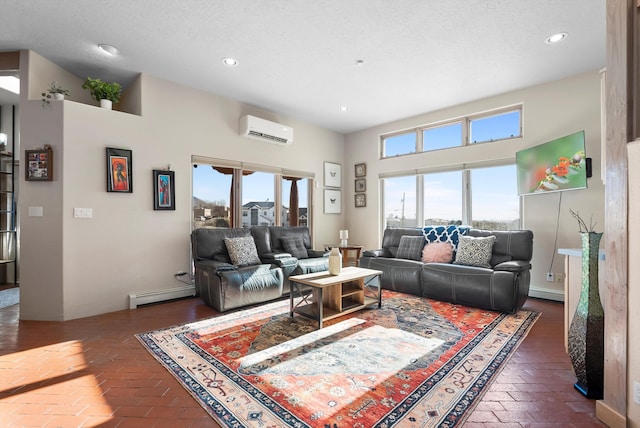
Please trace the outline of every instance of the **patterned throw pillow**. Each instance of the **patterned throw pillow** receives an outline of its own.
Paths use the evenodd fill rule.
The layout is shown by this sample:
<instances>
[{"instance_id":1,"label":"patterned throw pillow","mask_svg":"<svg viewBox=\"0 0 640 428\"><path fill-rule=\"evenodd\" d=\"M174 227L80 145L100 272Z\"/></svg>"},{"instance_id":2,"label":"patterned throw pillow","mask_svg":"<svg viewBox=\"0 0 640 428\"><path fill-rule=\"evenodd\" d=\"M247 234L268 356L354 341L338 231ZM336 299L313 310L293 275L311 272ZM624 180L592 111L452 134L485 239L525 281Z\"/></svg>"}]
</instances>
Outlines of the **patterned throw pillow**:
<instances>
[{"instance_id":1,"label":"patterned throw pillow","mask_svg":"<svg viewBox=\"0 0 640 428\"><path fill-rule=\"evenodd\" d=\"M454 251L453 244L446 242L435 242L426 244L422 252L422 262L429 263L451 263L454 255Z\"/></svg>"},{"instance_id":2,"label":"patterned throw pillow","mask_svg":"<svg viewBox=\"0 0 640 428\"><path fill-rule=\"evenodd\" d=\"M433 242L448 242L452 244L454 248L458 246L459 236L466 234L470 228L466 226L448 225L446 226L428 226L423 228L423 233L425 238L428 243Z\"/></svg>"},{"instance_id":3,"label":"patterned throw pillow","mask_svg":"<svg viewBox=\"0 0 640 428\"><path fill-rule=\"evenodd\" d=\"M404 235L406 236L401 236L398 249L396 256L398 258L414 260L421 261L422 254L422 250L424 246L425 241L423 236L408 236Z\"/></svg>"},{"instance_id":4,"label":"patterned throw pillow","mask_svg":"<svg viewBox=\"0 0 640 428\"><path fill-rule=\"evenodd\" d=\"M249 236L247 237L229 238L225 238L225 242L232 264L239 266L244 266L262 264L258 256L257 251L253 237Z\"/></svg>"},{"instance_id":5,"label":"patterned throw pillow","mask_svg":"<svg viewBox=\"0 0 640 428\"><path fill-rule=\"evenodd\" d=\"M298 259L304 259L308 258L308 253L306 248L304 244L302 236L285 236L281 238L282 245L286 252L291 254L294 257Z\"/></svg>"},{"instance_id":6,"label":"patterned throw pillow","mask_svg":"<svg viewBox=\"0 0 640 428\"><path fill-rule=\"evenodd\" d=\"M490 262L492 254L493 245L496 239L496 237L492 235L485 237L480 237L460 236L455 259L454 264L491 268Z\"/></svg>"}]
</instances>

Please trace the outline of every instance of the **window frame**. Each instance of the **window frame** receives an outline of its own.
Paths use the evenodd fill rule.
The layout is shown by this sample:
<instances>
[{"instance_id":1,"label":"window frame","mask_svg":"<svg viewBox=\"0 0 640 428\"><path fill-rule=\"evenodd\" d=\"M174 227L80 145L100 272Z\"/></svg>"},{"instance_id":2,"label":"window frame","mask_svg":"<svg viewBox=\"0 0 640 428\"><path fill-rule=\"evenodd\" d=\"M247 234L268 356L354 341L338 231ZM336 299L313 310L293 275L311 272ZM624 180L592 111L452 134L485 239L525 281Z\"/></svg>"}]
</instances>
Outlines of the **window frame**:
<instances>
[{"instance_id":1,"label":"window frame","mask_svg":"<svg viewBox=\"0 0 640 428\"><path fill-rule=\"evenodd\" d=\"M242 208L242 183L243 171L247 170L257 172L270 173L274 175L274 185L273 189L275 196L274 200L275 206L275 211L274 224L277 225L281 224L283 214L282 205L282 181L284 176L307 179L307 225L311 234L313 223L313 193L315 186L315 173L274 167L266 165L262 165L229 160L193 155L191 161L192 165L191 188L192 200L190 214L191 231L195 226L195 222L193 212L194 208L193 203L193 168L194 165L233 168L233 178L232 182L234 190L239 197L235 198L234 216L231 228L242 228L243 211Z\"/></svg>"},{"instance_id":2,"label":"window frame","mask_svg":"<svg viewBox=\"0 0 640 428\"><path fill-rule=\"evenodd\" d=\"M479 144L490 143L512 139L523 138L524 133L523 120L524 107L523 103L519 103L490 110L427 124L412 128L380 134L379 139L379 152L380 160L391 159L403 156L408 156L426 153L434 151L445 150ZM484 119L510 113L515 111L519 112L519 134L514 136L489 140L485 141L471 142L471 123L475 120ZM424 150L423 132L430 129L452 125L458 123L462 124L461 142L460 146L456 146L436 149L432 150ZM386 139L401 135L415 133L416 146L415 151L407 153L386 156Z\"/></svg>"}]
</instances>

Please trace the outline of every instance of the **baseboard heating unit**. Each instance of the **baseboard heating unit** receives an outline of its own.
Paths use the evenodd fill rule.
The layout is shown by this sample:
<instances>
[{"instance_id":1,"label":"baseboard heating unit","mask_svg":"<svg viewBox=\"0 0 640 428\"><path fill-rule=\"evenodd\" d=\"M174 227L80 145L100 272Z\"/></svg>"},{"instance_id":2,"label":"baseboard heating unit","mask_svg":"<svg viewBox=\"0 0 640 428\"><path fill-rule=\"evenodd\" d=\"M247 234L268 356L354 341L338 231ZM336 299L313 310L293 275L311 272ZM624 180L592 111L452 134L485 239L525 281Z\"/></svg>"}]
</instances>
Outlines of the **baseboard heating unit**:
<instances>
[{"instance_id":1,"label":"baseboard heating unit","mask_svg":"<svg viewBox=\"0 0 640 428\"><path fill-rule=\"evenodd\" d=\"M129 295L129 309L134 309L141 305L152 303L156 303L195 295L195 285L188 285L169 289L150 291L149 292L131 293Z\"/></svg>"}]
</instances>

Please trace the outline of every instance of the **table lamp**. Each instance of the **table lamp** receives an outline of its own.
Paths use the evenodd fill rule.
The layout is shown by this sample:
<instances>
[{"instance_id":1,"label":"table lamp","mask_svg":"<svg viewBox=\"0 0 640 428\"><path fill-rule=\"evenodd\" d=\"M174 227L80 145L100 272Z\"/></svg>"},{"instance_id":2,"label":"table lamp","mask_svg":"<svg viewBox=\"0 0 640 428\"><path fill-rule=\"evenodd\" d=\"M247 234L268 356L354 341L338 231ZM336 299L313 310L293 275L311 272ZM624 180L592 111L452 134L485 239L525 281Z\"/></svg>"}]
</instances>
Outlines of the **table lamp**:
<instances>
[{"instance_id":1,"label":"table lamp","mask_svg":"<svg viewBox=\"0 0 640 428\"><path fill-rule=\"evenodd\" d=\"M339 231L340 239L340 246L345 247L349 244L347 244L348 236L348 230L341 230Z\"/></svg>"}]
</instances>

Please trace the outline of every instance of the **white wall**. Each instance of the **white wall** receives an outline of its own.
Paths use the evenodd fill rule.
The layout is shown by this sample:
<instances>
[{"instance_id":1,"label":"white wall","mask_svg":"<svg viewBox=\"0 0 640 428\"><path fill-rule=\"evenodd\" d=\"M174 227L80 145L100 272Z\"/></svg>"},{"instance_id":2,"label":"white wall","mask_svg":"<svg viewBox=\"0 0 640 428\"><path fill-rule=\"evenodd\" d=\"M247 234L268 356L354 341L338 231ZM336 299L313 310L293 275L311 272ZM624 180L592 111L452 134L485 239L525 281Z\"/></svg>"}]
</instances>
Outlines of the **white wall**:
<instances>
[{"instance_id":1,"label":"white wall","mask_svg":"<svg viewBox=\"0 0 640 428\"><path fill-rule=\"evenodd\" d=\"M314 173L318 182L322 181L323 161L343 162L344 136L288 117L282 117L239 102L198 91L143 74L134 85L141 93L140 103L131 102L142 115L100 109L91 105L69 101L53 103L44 110L38 100L22 100L23 149L48 144L54 148L55 176L53 182L21 182L20 214L21 224L21 319L67 320L128 308L128 293L162 290L181 285L172 276L178 271L190 271L189 241L191 213L191 155L235 160ZM294 144L282 147L238 137L238 118L247 113L288 124L294 128ZM106 193L106 147L132 149L132 194ZM152 170L165 168L170 164L175 173L176 211L153 211ZM322 215L322 192L319 186L313 197L314 237L317 245L334 240L344 223L344 215ZM73 208L93 208L93 219L73 219ZM44 217L28 217L28 206L43 206ZM58 68L39 57L37 75L46 75L47 67Z\"/></svg>"},{"instance_id":2,"label":"white wall","mask_svg":"<svg viewBox=\"0 0 640 428\"><path fill-rule=\"evenodd\" d=\"M546 271L563 272L563 257L555 255L556 248L571 248L580 246L577 224L568 211L570 207L588 219L592 216L599 229L604 230L604 188L600 179L600 76L598 70L555 82L508 93L382 125L346 135L345 162L347 189L347 226L351 243L361 244L366 248L378 248L381 241L382 226L380 220L380 188L379 173L408 170L440 165L481 162L496 159L509 159L514 161L516 152L581 130L585 131L587 156L593 158L593 178L588 180L589 189L525 196L523 204L523 227L534 231L534 250L531 287L540 297L562 299L563 282L546 283ZM383 134L495 109L523 102L523 138L519 139L479 144L474 146L379 160L379 136ZM361 162L367 163L367 208L354 208L353 165ZM559 198L562 197L557 244L554 248Z\"/></svg>"}]
</instances>

